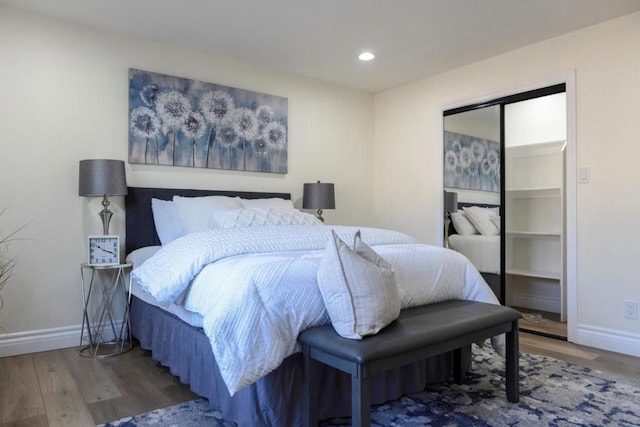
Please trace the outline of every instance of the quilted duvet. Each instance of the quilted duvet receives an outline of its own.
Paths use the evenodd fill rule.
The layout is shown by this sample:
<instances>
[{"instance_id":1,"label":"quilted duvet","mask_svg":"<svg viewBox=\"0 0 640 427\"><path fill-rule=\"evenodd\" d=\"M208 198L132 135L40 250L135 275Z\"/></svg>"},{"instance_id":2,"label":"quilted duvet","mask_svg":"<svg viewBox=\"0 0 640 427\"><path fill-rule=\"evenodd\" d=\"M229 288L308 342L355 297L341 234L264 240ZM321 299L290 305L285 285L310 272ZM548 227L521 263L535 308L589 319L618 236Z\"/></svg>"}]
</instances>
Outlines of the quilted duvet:
<instances>
[{"instance_id":1,"label":"quilted duvet","mask_svg":"<svg viewBox=\"0 0 640 427\"><path fill-rule=\"evenodd\" d=\"M361 229L362 239L393 266L403 309L449 299L465 299L498 304L493 293L472 264L463 256L454 251L415 242L411 237L394 231L366 228L310 226L267 226L215 230L187 235L165 246L132 272L132 278L161 303L166 305L184 297L185 308L203 316L203 329L209 339L223 379L231 395L278 367L285 358L299 350L297 336L305 328L330 322L317 283L317 271L332 227L345 242L352 242L356 232ZM494 339L494 347L500 351L500 339Z\"/></svg>"}]
</instances>

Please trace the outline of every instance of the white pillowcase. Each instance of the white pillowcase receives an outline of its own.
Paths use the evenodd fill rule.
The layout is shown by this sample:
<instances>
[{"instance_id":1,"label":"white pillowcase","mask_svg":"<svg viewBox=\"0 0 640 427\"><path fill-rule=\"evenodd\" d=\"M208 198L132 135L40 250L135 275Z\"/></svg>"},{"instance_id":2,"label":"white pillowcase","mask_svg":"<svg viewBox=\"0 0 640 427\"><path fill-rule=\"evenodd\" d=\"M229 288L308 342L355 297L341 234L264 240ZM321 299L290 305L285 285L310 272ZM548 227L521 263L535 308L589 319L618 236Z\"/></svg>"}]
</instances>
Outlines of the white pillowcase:
<instances>
[{"instance_id":1,"label":"white pillowcase","mask_svg":"<svg viewBox=\"0 0 640 427\"><path fill-rule=\"evenodd\" d=\"M165 245L176 239L186 234L182 224L175 202L152 198L151 204L155 228L162 245Z\"/></svg>"},{"instance_id":2,"label":"white pillowcase","mask_svg":"<svg viewBox=\"0 0 640 427\"><path fill-rule=\"evenodd\" d=\"M173 201L176 205L183 227L186 233L191 233L205 231L209 229L210 214L215 210L234 209L240 209L242 205L238 197L218 196L190 197L174 196Z\"/></svg>"},{"instance_id":3,"label":"white pillowcase","mask_svg":"<svg viewBox=\"0 0 640 427\"><path fill-rule=\"evenodd\" d=\"M332 229L332 234L320 264L318 272L318 285L333 326L337 333L345 338L360 339L367 335L374 335L398 317L401 306L399 294L392 266L368 246L362 242L357 234L353 250L336 235Z\"/></svg>"},{"instance_id":4,"label":"white pillowcase","mask_svg":"<svg viewBox=\"0 0 640 427\"><path fill-rule=\"evenodd\" d=\"M482 235L500 235L500 230L490 218L498 216L490 209L477 206L472 206L463 208L465 214L467 218Z\"/></svg>"},{"instance_id":5,"label":"white pillowcase","mask_svg":"<svg viewBox=\"0 0 640 427\"><path fill-rule=\"evenodd\" d=\"M459 211L455 212L450 212L449 214L452 222L457 233L461 235L474 235L478 234L478 230L474 226L469 220L463 211Z\"/></svg>"},{"instance_id":6,"label":"white pillowcase","mask_svg":"<svg viewBox=\"0 0 640 427\"><path fill-rule=\"evenodd\" d=\"M495 215L491 216L490 217L491 222L495 225L498 230L498 233L500 233L501 227L501 220L499 216Z\"/></svg>"},{"instance_id":7,"label":"white pillowcase","mask_svg":"<svg viewBox=\"0 0 640 427\"><path fill-rule=\"evenodd\" d=\"M243 208L279 209L294 209L293 201L280 198L264 198L262 199L240 199Z\"/></svg>"},{"instance_id":8,"label":"white pillowcase","mask_svg":"<svg viewBox=\"0 0 640 427\"><path fill-rule=\"evenodd\" d=\"M278 209L240 208L242 209L220 210L212 211L210 216L209 227L213 229L218 228L232 228L275 225L323 225L323 223L310 214L301 212L295 209Z\"/></svg>"}]
</instances>

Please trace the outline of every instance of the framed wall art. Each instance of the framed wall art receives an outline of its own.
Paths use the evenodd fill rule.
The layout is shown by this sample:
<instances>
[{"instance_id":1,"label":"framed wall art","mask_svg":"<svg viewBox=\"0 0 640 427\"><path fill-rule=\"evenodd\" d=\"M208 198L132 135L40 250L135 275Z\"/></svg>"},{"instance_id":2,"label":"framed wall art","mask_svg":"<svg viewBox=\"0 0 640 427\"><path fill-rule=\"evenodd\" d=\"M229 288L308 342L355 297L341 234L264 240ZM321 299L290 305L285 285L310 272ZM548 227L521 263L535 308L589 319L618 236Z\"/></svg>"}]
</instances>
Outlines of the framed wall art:
<instances>
[{"instance_id":1,"label":"framed wall art","mask_svg":"<svg viewBox=\"0 0 640 427\"><path fill-rule=\"evenodd\" d=\"M287 173L288 135L288 99L282 97L135 69L129 69L129 163L277 173Z\"/></svg>"},{"instance_id":2,"label":"framed wall art","mask_svg":"<svg viewBox=\"0 0 640 427\"><path fill-rule=\"evenodd\" d=\"M444 187L494 192L500 192L500 146L498 142L467 135L444 131Z\"/></svg>"}]
</instances>

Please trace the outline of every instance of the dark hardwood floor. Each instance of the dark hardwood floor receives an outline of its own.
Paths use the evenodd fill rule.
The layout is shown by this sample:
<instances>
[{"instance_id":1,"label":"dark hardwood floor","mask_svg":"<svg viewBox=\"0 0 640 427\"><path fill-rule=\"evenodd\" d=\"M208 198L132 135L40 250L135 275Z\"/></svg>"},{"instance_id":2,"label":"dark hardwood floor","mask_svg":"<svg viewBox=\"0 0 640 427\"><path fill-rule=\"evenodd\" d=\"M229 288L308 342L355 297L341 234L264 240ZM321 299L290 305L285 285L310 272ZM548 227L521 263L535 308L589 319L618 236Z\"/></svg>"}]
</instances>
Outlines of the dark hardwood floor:
<instances>
[{"instance_id":1,"label":"dark hardwood floor","mask_svg":"<svg viewBox=\"0 0 640 427\"><path fill-rule=\"evenodd\" d=\"M165 368L152 360L149 353L136 346L133 350L115 357L103 359L93 359L78 356L77 348L72 348L10 357L0 358L1 403L0 407L2 426L11 427L24 426L35 427L70 426L87 427L183 402L197 397ZM577 345L563 341L525 333L520 333L521 351L534 354L540 354L601 370L613 375L640 380L640 358L633 357Z\"/></svg>"}]
</instances>

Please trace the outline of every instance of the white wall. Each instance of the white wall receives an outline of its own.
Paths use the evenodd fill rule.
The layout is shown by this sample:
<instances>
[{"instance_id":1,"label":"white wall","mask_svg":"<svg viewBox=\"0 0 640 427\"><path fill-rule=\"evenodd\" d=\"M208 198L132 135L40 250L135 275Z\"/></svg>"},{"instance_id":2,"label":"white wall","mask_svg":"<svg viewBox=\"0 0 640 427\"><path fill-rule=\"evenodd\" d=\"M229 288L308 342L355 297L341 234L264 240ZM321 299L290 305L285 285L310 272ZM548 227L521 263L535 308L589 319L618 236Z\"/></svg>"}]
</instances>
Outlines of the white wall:
<instances>
[{"instance_id":1,"label":"white wall","mask_svg":"<svg viewBox=\"0 0 640 427\"><path fill-rule=\"evenodd\" d=\"M79 264L85 260L85 235L101 231L98 214L100 200L78 197L78 161L87 158L127 159L128 93L128 68L137 68L287 97L289 105L289 174L281 175L139 165L127 165L128 185L142 186L291 192L296 205L301 206L303 182L335 182L337 210L324 211L328 223L373 225L373 98L371 94L253 67L183 49L99 31L0 7L0 207L10 207L0 220L0 231L29 223L22 235L29 238L15 243L11 248L18 262L13 280L3 289L4 307L0 312L0 325L9 335L0 340L0 351L27 347L35 341L49 339L52 346L78 343L81 308ZM123 232L122 198L113 198L112 232Z\"/></svg>"},{"instance_id":2,"label":"white wall","mask_svg":"<svg viewBox=\"0 0 640 427\"><path fill-rule=\"evenodd\" d=\"M640 12L518 50L375 95L375 202L377 223L389 225L417 236L423 241L437 244L441 226L442 170L441 111L444 107L459 106L466 100L483 97L548 77L575 70L577 91L577 167L591 167L591 182L577 186L577 306L578 340L583 343L640 355L640 320L623 319L623 299L640 301L640 272L637 268L638 251L631 249L640 236L636 213L640 207L637 188L640 177L638 162L640 158L638 107L640 100L640 57L637 53L640 45Z\"/></svg>"},{"instance_id":3,"label":"white wall","mask_svg":"<svg viewBox=\"0 0 640 427\"><path fill-rule=\"evenodd\" d=\"M505 146L510 147L523 145L566 140L566 93L559 93L510 104L505 106Z\"/></svg>"}]
</instances>

